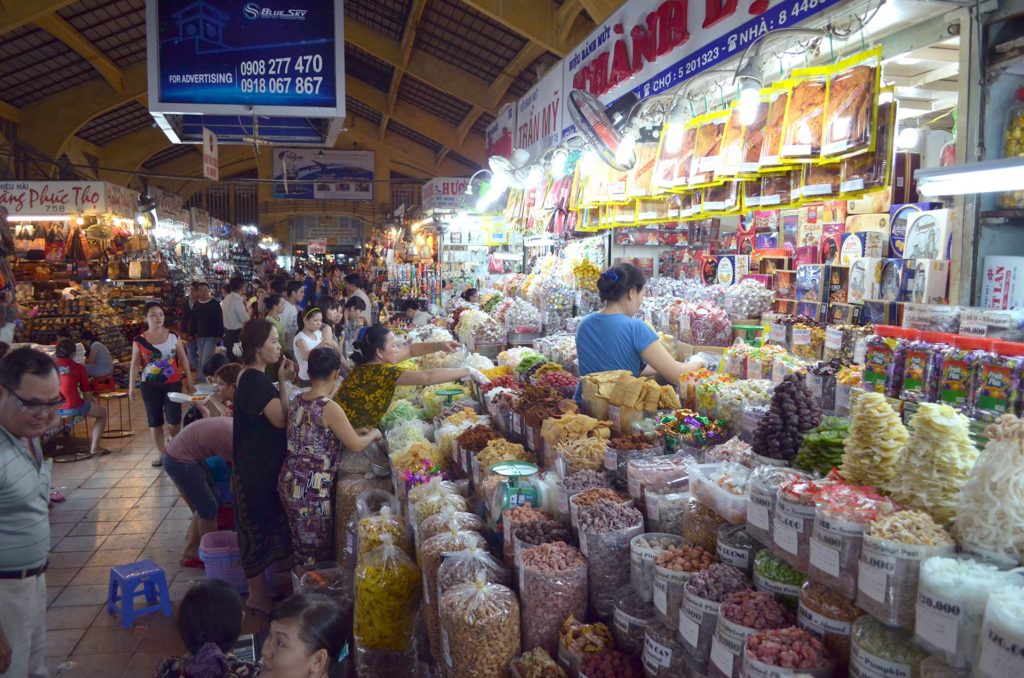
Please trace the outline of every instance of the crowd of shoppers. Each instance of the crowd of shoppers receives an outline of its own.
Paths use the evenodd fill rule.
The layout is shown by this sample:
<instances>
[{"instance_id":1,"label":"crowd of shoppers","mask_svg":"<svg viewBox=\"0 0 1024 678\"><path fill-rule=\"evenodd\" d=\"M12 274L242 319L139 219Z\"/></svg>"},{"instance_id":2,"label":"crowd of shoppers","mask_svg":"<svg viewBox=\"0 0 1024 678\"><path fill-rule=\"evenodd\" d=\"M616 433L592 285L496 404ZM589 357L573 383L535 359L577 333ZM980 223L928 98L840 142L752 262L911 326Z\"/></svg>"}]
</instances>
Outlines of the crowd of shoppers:
<instances>
[{"instance_id":1,"label":"crowd of shoppers","mask_svg":"<svg viewBox=\"0 0 1024 678\"><path fill-rule=\"evenodd\" d=\"M164 661L156 672L160 676L206 675L203 667L216 667L219 675L255 676L256 667L231 656L244 608L269 620L270 636L264 645L259 675L293 675L295 666L303 667L302 675L334 676L345 656L350 621L331 599L296 595L282 603L271 573L300 574L322 561L334 559L334 510L340 470L346 459L369 457L382 438L378 425L397 386L436 384L465 378L486 379L472 368L406 371L397 364L409 357L458 350L458 343L439 342L397 347L392 332L376 322L378 309L360 276L332 268L321 277L298 275L292 280L279 275L249 287L240 277L230 280L219 303L205 282L193 284L179 325L170 328L163 305L155 301L145 305L146 329L133 339L128 391L130 399L142 398L158 459L193 513L180 561L184 567L202 567L198 550L203 535L215 530L223 494L212 480L212 466L230 464L234 519L249 592L245 601L219 581L200 582L184 597L179 614L179 629L189 655ZM0 360L0 508L7 542L0 556L0 675L24 675L43 670L46 597L45 568L50 542L47 500L51 467L40 451L38 439L61 415L91 418L91 453L108 454L99 444L107 413L93 398L96 379L110 378L114 368L109 352L91 331L84 331L77 345L69 335L58 343L54 358L30 348L15 349ZM192 405L184 419L180 393L194 394L196 382L211 382L213 391Z\"/></svg>"}]
</instances>

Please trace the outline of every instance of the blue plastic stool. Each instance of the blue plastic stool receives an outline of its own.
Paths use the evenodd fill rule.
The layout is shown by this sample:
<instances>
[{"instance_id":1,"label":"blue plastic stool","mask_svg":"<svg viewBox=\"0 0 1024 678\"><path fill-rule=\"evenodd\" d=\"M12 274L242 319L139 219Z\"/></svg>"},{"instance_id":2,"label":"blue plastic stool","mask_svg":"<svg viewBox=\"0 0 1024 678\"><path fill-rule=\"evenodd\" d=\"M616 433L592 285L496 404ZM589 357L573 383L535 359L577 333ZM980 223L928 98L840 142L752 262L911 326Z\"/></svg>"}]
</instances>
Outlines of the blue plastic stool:
<instances>
[{"instance_id":1,"label":"blue plastic stool","mask_svg":"<svg viewBox=\"0 0 1024 678\"><path fill-rule=\"evenodd\" d=\"M109 614L115 614L120 601L121 625L125 628L132 628L136 617L159 611L163 612L165 616L172 616L172 608L165 574L163 569L150 560L144 560L134 563L119 565L111 568L110 573L107 609ZM134 604L135 597L145 595L147 606L135 610ZM141 584L141 590L137 590Z\"/></svg>"}]
</instances>

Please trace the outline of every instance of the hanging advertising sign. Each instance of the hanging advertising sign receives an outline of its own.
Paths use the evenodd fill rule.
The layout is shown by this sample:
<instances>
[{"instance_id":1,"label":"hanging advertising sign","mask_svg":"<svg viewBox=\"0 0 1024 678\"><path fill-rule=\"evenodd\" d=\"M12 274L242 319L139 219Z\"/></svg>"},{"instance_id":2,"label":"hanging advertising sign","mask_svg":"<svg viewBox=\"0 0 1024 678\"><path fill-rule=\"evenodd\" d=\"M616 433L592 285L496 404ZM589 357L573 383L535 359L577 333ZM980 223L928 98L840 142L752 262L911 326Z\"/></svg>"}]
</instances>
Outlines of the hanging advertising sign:
<instances>
[{"instance_id":1,"label":"hanging advertising sign","mask_svg":"<svg viewBox=\"0 0 1024 678\"><path fill-rule=\"evenodd\" d=\"M447 177L440 177L429 180L421 189L421 205L424 212L431 211L454 211L461 208L466 198L465 192L469 182L469 178Z\"/></svg>"},{"instance_id":2,"label":"hanging advertising sign","mask_svg":"<svg viewBox=\"0 0 1024 678\"><path fill-rule=\"evenodd\" d=\"M219 156L216 133L209 129L203 126L202 130L203 146L203 176L214 181L219 181Z\"/></svg>"},{"instance_id":3,"label":"hanging advertising sign","mask_svg":"<svg viewBox=\"0 0 1024 678\"><path fill-rule=\"evenodd\" d=\"M793 27L829 8L839 5L843 0L707 0L703 3L684 0L629 0L585 39L561 63L563 75L563 92L579 89L587 90L607 105L631 91L642 99L666 92L692 77L742 53L750 44L773 30ZM565 134L572 131L571 118L566 107L562 115Z\"/></svg>"},{"instance_id":4,"label":"hanging advertising sign","mask_svg":"<svg viewBox=\"0 0 1024 678\"><path fill-rule=\"evenodd\" d=\"M489 246L502 246L508 244L508 234L503 217L495 216L484 216L479 218L481 219L481 225L483 232L487 234L486 244Z\"/></svg>"},{"instance_id":5,"label":"hanging advertising sign","mask_svg":"<svg viewBox=\"0 0 1024 678\"><path fill-rule=\"evenodd\" d=\"M508 158L511 154L513 147L513 137L516 130L516 103L509 103L500 108L496 117L486 129L486 157L498 156Z\"/></svg>"},{"instance_id":6,"label":"hanging advertising sign","mask_svg":"<svg viewBox=\"0 0 1024 678\"><path fill-rule=\"evenodd\" d=\"M127 219L134 219L136 215L139 195L136 191L115 184L105 183L105 189L106 205L105 210L107 213Z\"/></svg>"},{"instance_id":7,"label":"hanging advertising sign","mask_svg":"<svg viewBox=\"0 0 1024 678\"><path fill-rule=\"evenodd\" d=\"M210 234L211 230L211 218L208 212L200 208L191 207L191 219L192 229L194 233Z\"/></svg>"},{"instance_id":8,"label":"hanging advertising sign","mask_svg":"<svg viewBox=\"0 0 1024 678\"><path fill-rule=\"evenodd\" d=\"M167 221L179 224L186 228L191 226L191 210L185 207L182 198L176 194L156 187L149 187L149 193L157 202L156 214L158 221Z\"/></svg>"},{"instance_id":9,"label":"hanging advertising sign","mask_svg":"<svg viewBox=\"0 0 1024 678\"><path fill-rule=\"evenodd\" d=\"M0 182L0 206L5 207L11 216L31 216L87 214L100 214L106 212L107 198L107 190L104 182L38 181L17 181L15 182Z\"/></svg>"},{"instance_id":10,"label":"hanging advertising sign","mask_svg":"<svg viewBox=\"0 0 1024 678\"><path fill-rule=\"evenodd\" d=\"M516 129L514 147L528 150L533 161L547 148L558 144L563 124L564 93L562 75L562 65L558 64L542 77L540 81L517 102L515 125Z\"/></svg>"},{"instance_id":11,"label":"hanging advertising sign","mask_svg":"<svg viewBox=\"0 0 1024 678\"><path fill-rule=\"evenodd\" d=\"M274 186L274 198L294 199L373 200L374 156L373 151L341 151L310 148L274 148L273 170Z\"/></svg>"},{"instance_id":12,"label":"hanging advertising sign","mask_svg":"<svg viewBox=\"0 0 1024 678\"><path fill-rule=\"evenodd\" d=\"M308 253L312 255L324 255L327 251L327 240L322 238L317 239L307 239L306 244Z\"/></svg>"},{"instance_id":13,"label":"hanging advertising sign","mask_svg":"<svg viewBox=\"0 0 1024 678\"><path fill-rule=\"evenodd\" d=\"M150 111L164 113L270 114L345 117L343 15L342 0L297 0L263 2L231 0L147 0L147 34Z\"/></svg>"}]
</instances>

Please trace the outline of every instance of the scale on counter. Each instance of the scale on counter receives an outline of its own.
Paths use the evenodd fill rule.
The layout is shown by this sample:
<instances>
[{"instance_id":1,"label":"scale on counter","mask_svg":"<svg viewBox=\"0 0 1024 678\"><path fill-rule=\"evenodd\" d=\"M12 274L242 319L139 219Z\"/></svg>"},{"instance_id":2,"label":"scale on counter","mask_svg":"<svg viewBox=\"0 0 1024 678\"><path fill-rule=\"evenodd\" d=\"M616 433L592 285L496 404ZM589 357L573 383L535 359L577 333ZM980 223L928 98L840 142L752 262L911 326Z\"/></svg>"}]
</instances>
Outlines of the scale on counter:
<instances>
[{"instance_id":1,"label":"scale on counter","mask_svg":"<svg viewBox=\"0 0 1024 678\"><path fill-rule=\"evenodd\" d=\"M536 487L523 479L538 474L538 465L527 462L510 460L495 463L490 468L490 472L503 477L500 501L492 501L491 506L491 518L495 524L499 523L502 514L505 510L530 503L534 507L538 506L538 497Z\"/></svg>"},{"instance_id":2,"label":"scale on counter","mask_svg":"<svg viewBox=\"0 0 1024 678\"><path fill-rule=\"evenodd\" d=\"M445 389L440 389L436 391L436 395L444 396L446 399L445 407L449 406L453 404L453 398L456 396L461 396L465 394L465 390L461 388L447 388Z\"/></svg>"}]
</instances>

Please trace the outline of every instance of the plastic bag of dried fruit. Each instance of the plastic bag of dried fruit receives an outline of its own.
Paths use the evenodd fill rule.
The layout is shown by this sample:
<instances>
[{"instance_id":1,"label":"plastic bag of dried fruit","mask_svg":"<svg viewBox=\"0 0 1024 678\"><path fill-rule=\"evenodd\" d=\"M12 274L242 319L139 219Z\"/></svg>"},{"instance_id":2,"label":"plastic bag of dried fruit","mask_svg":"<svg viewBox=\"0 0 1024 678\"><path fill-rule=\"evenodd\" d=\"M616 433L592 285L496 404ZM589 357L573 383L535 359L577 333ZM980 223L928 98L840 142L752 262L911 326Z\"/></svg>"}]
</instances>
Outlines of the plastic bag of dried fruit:
<instances>
[{"instance_id":1,"label":"plastic bag of dried fruit","mask_svg":"<svg viewBox=\"0 0 1024 678\"><path fill-rule=\"evenodd\" d=\"M447 675L486 678L506 675L509 663L520 653L520 609L516 594L506 586L488 583L486 574L481 571L473 582L460 584L448 590L441 596L439 608L441 643L441 661L447 669Z\"/></svg>"}]
</instances>

